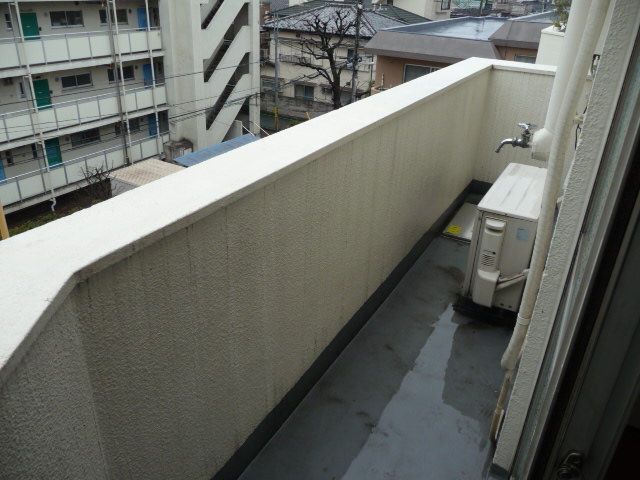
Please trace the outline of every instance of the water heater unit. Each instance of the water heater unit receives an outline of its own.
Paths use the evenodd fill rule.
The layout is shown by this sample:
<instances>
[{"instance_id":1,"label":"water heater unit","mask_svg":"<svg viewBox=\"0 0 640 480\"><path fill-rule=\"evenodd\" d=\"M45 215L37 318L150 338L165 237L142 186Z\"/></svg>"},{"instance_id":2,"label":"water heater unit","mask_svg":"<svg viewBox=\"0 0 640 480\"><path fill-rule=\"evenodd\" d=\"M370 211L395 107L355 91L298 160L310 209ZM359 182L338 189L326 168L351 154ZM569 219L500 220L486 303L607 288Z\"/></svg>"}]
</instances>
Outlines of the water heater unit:
<instances>
[{"instance_id":1,"label":"water heater unit","mask_svg":"<svg viewBox=\"0 0 640 480\"><path fill-rule=\"evenodd\" d=\"M502 173L478 205L470 248L463 290L463 295L472 299L474 303L487 307L496 307L517 312L521 300L524 284L532 253L541 205L542 194L547 171L543 168L512 163Z\"/></svg>"}]
</instances>

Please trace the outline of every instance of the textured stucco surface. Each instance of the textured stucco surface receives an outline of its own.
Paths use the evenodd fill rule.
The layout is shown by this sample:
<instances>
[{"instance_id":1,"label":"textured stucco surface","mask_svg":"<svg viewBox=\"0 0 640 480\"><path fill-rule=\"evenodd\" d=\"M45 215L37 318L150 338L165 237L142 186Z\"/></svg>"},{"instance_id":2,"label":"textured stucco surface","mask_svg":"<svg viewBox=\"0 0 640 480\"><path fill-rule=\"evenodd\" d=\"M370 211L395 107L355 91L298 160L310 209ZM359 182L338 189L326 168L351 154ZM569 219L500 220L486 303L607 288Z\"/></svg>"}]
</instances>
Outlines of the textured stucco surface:
<instances>
[{"instance_id":1,"label":"textured stucco surface","mask_svg":"<svg viewBox=\"0 0 640 480\"><path fill-rule=\"evenodd\" d=\"M531 160L531 149L515 148L510 145L505 145L498 154L494 152L501 140L520 136L522 129L516 124L523 122L534 124L541 127L544 123L548 103L554 78L554 67L541 67L541 75L514 75L513 71L496 69L493 73L492 80L489 85L484 113L480 121L481 134L477 151L484 153L476 159L474 178L481 181L492 182L496 179L509 163L518 163L540 167L546 167L546 162Z\"/></svg>"},{"instance_id":2,"label":"textured stucco surface","mask_svg":"<svg viewBox=\"0 0 640 480\"><path fill-rule=\"evenodd\" d=\"M36 478L54 463L60 478L211 478L300 377L328 343L473 178L478 157L487 90L495 72L489 60L471 59L228 153L215 161L192 167L0 244L0 263L14 281L12 290L0 292L4 336L0 340L0 413L10 420L1 426L0 451L9 453L0 462L0 478L12 478L12 472L28 468L20 478ZM534 66L529 70L518 67L509 74L525 80L528 72L543 72ZM465 141L451 141L453 131L466 131ZM18 452L12 446L21 435L24 439Z\"/></svg>"},{"instance_id":3,"label":"textured stucco surface","mask_svg":"<svg viewBox=\"0 0 640 480\"><path fill-rule=\"evenodd\" d=\"M606 200L607 188L603 189L603 197L591 199L591 212L588 226L580 239L581 230L589 204L593 186L608 136L631 50L640 19L640 4L632 0L617 0L602 59L594 85L580 143L569 171L569 176L548 257L544 275L525 345L494 458L494 463L507 471L511 469L527 414L532 406L532 414L543 420L548 412L540 412L542 404L530 405L551 331L555 322L569 320L576 301L570 294L563 319L555 319L566 281L574 287L569 291L575 295L577 287L583 281L590 252L597 247L595 239ZM610 163L610 167L600 172L598 181L605 185L611 185L615 164ZM568 272L579 240L581 253L576 257L572 278L568 278ZM548 379L541 379L547 395L553 395L555 386L547 384ZM527 455L533 438L524 438L523 453ZM575 325L564 325L569 331Z\"/></svg>"}]
</instances>

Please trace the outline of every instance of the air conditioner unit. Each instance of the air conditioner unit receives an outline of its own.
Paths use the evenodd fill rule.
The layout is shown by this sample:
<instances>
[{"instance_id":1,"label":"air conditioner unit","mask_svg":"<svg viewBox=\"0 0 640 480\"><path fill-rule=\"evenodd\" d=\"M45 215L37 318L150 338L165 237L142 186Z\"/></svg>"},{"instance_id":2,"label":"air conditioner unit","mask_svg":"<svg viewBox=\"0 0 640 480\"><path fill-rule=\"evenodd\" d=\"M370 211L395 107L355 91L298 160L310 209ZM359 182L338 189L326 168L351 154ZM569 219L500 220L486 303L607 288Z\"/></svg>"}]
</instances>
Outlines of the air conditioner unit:
<instances>
[{"instance_id":1,"label":"air conditioner unit","mask_svg":"<svg viewBox=\"0 0 640 480\"><path fill-rule=\"evenodd\" d=\"M193 146L192 142L186 139L183 139L179 141L169 141L164 144L164 150L165 160L170 161L185 155L193 152Z\"/></svg>"},{"instance_id":2,"label":"air conditioner unit","mask_svg":"<svg viewBox=\"0 0 640 480\"><path fill-rule=\"evenodd\" d=\"M486 307L496 307L511 311L517 311L520 303L533 248L541 205L542 195L547 172L544 168L512 163L503 172L477 206L477 210L463 287L463 295L479 305Z\"/></svg>"}]
</instances>

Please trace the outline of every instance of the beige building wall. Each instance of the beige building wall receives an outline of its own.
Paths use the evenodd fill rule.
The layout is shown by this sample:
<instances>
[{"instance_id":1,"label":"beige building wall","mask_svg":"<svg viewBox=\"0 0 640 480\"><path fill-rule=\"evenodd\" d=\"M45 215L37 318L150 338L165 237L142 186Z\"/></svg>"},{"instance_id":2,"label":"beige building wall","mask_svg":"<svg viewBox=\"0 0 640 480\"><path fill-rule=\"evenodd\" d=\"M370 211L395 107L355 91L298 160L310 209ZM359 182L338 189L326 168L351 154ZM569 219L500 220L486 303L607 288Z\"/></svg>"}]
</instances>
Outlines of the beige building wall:
<instances>
[{"instance_id":1,"label":"beige building wall","mask_svg":"<svg viewBox=\"0 0 640 480\"><path fill-rule=\"evenodd\" d=\"M376 58L375 80L374 85L377 90L385 89L394 87L403 83L405 65L412 65L427 66L437 68L443 68L449 65L445 63L431 62L378 55Z\"/></svg>"},{"instance_id":2,"label":"beige building wall","mask_svg":"<svg viewBox=\"0 0 640 480\"><path fill-rule=\"evenodd\" d=\"M529 49L510 47L506 47L496 46L501 55L502 59L512 61L516 61L516 56L520 56L531 57L533 61L529 63L534 63L537 55L537 49Z\"/></svg>"}]
</instances>

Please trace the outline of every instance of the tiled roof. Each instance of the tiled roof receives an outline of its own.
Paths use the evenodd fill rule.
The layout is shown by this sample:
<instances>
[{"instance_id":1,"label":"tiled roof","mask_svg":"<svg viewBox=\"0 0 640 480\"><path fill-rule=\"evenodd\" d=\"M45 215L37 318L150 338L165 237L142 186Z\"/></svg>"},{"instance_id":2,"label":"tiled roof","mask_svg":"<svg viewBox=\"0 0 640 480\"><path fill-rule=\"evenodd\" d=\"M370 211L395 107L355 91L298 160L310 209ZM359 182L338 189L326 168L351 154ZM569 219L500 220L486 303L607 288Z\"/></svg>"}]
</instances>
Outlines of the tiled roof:
<instances>
[{"instance_id":1,"label":"tiled roof","mask_svg":"<svg viewBox=\"0 0 640 480\"><path fill-rule=\"evenodd\" d=\"M420 23L429 21L429 19L392 5L383 5L377 4L373 6L373 10L387 16L401 21L407 24ZM353 4L353 2L346 1L344 2L332 2L329 0L308 0L307 2L278 10L274 10L278 15L281 18L293 15L329 4Z\"/></svg>"},{"instance_id":2,"label":"tiled roof","mask_svg":"<svg viewBox=\"0 0 640 480\"><path fill-rule=\"evenodd\" d=\"M392 5L376 5L375 7L377 11L386 15L390 17L395 18L404 22L408 24L419 23L430 21L429 19Z\"/></svg>"},{"instance_id":3,"label":"tiled roof","mask_svg":"<svg viewBox=\"0 0 640 480\"><path fill-rule=\"evenodd\" d=\"M352 4L344 4L336 3L324 4L321 6L309 9L293 14L289 15L284 18L278 17L278 23L279 29L303 32L311 32L312 30L305 22L317 17L324 21L329 21L328 28L332 27L336 28L335 22L331 22L331 19L335 19L338 11L346 12L345 22L350 22L354 21L356 16L356 7ZM362 14L360 32L360 36L366 38L371 38L378 30L406 25L407 23L378 12L365 10ZM272 20L264 24L264 28L273 28L275 24L276 20ZM351 36L355 36L355 27L352 27L348 33Z\"/></svg>"}]
</instances>

